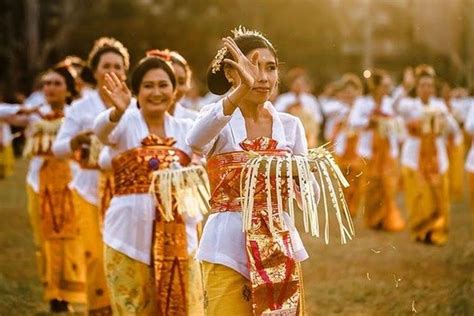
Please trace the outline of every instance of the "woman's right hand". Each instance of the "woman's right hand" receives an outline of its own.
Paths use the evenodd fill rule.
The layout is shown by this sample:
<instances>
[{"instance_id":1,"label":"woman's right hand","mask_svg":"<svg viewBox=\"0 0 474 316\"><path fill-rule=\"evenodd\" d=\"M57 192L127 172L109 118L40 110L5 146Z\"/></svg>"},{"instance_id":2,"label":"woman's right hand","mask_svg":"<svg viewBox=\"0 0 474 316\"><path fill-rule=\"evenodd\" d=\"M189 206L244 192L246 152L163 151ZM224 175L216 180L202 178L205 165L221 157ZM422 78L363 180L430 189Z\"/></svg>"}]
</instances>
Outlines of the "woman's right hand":
<instances>
[{"instance_id":1,"label":"woman's right hand","mask_svg":"<svg viewBox=\"0 0 474 316\"><path fill-rule=\"evenodd\" d=\"M238 75L240 78L241 85L245 85L249 90L253 88L257 80L259 70L258 67L258 52L254 52L249 58L245 55L242 52L235 42L231 37L227 37L223 39L224 45L232 55L233 59L224 59L224 62L231 66L236 70Z\"/></svg>"},{"instance_id":2,"label":"woman's right hand","mask_svg":"<svg viewBox=\"0 0 474 316\"><path fill-rule=\"evenodd\" d=\"M100 88L107 94L114 106L116 114L120 116L124 113L130 103L131 99L131 93L124 81L121 81L115 73L106 73L105 78L106 85Z\"/></svg>"}]
</instances>

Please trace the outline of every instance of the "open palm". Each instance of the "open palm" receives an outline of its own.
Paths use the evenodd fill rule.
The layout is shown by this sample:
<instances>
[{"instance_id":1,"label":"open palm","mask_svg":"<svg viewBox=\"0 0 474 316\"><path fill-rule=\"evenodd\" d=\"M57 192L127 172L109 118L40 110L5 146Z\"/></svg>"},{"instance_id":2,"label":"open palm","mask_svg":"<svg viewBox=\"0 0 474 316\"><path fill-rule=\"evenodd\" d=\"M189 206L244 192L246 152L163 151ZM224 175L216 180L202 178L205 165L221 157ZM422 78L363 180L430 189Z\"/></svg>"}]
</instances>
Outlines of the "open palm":
<instances>
[{"instance_id":1,"label":"open palm","mask_svg":"<svg viewBox=\"0 0 474 316\"><path fill-rule=\"evenodd\" d=\"M121 81L115 73L105 74L105 79L106 85L101 88L106 92L106 93L110 99L116 109L120 112L124 112L130 103L131 99L131 93L124 81Z\"/></svg>"},{"instance_id":2,"label":"open palm","mask_svg":"<svg viewBox=\"0 0 474 316\"><path fill-rule=\"evenodd\" d=\"M229 51L234 59L224 59L224 62L230 65L235 69L236 69L242 83L250 88L252 88L257 80L259 70L257 61L258 59L258 52L254 52L249 58L245 55L242 52L235 42L231 37L227 37L223 39L223 41L225 46Z\"/></svg>"}]
</instances>

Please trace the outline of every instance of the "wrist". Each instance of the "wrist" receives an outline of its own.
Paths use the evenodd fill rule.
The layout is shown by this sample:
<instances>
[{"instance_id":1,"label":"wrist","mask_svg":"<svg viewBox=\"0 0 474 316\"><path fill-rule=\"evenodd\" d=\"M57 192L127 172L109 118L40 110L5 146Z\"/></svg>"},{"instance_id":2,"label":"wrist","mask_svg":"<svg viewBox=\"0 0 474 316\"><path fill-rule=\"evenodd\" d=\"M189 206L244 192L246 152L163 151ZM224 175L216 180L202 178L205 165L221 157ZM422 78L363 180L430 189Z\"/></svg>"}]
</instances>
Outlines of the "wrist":
<instances>
[{"instance_id":1,"label":"wrist","mask_svg":"<svg viewBox=\"0 0 474 316\"><path fill-rule=\"evenodd\" d=\"M115 108L110 112L109 119L111 122L115 123L119 121L124 113L124 111L119 110Z\"/></svg>"}]
</instances>

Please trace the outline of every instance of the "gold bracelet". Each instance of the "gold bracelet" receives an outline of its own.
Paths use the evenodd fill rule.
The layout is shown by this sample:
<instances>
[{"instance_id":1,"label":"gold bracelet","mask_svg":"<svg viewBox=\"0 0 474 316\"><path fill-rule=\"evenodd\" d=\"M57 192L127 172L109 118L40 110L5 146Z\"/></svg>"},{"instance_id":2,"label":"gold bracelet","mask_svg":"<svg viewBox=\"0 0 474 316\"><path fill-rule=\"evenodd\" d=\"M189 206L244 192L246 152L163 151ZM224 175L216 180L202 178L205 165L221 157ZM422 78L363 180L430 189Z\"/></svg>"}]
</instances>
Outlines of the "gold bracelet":
<instances>
[{"instance_id":1,"label":"gold bracelet","mask_svg":"<svg viewBox=\"0 0 474 316\"><path fill-rule=\"evenodd\" d=\"M231 105L236 108L238 107L236 104L231 101L229 95L227 95L226 98Z\"/></svg>"}]
</instances>

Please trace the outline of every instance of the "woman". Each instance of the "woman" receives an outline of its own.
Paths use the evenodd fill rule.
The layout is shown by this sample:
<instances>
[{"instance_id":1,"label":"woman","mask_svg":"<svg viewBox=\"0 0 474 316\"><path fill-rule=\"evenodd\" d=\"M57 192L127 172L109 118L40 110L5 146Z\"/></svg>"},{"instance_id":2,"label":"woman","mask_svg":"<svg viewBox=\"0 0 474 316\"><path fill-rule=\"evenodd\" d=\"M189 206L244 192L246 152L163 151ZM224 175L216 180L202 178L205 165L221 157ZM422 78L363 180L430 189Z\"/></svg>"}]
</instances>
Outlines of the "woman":
<instances>
[{"instance_id":1,"label":"woman","mask_svg":"<svg viewBox=\"0 0 474 316\"><path fill-rule=\"evenodd\" d=\"M454 98L453 97L453 90L448 82L440 79L438 90L438 97L443 100L448 110L456 121L459 127L458 132L454 135L449 135L447 138L447 148L449 164L448 174L449 174L450 195L452 200L457 201L462 200L464 191L464 157L465 159L464 135L461 126L463 123L468 112L468 108L461 109L459 106L463 104Z\"/></svg>"},{"instance_id":2,"label":"woman","mask_svg":"<svg viewBox=\"0 0 474 316\"><path fill-rule=\"evenodd\" d=\"M311 148L315 147L318 143L319 131L323 118L322 117L320 105L316 98L310 93L310 80L305 70L300 68L293 68L288 73L288 78L290 91L286 93L279 95L275 101L275 108L279 111L289 113L296 116L301 120L306 132L306 138L308 143Z\"/></svg>"},{"instance_id":3,"label":"woman","mask_svg":"<svg viewBox=\"0 0 474 316\"><path fill-rule=\"evenodd\" d=\"M348 206L352 216L356 215L360 207L362 194L362 175L364 167L364 162L359 156L356 150L358 142L359 133L348 125L348 119L350 112L356 101L360 96L362 92L362 84L359 78L355 75L350 73L345 75L334 85L336 100L326 102L325 111L327 119L325 126L325 136L326 140L334 143L334 149L337 161L351 185L344 191Z\"/></svg>"},{"instance_id":4,"label":"woman","mask_svg":"<svg viewBox=\"0 0 474 316\"><path fill-rule=\"evenodd\" d=\"M405 200L409 215L408 221L412 231L413 238L417 241L438 245L443 245L447 242L450 206L448 171L449 164L446 141L446 136L455 134L459 132L459 127L443 102L435 98L435 73L432 67L425 65L421 65L416 68L416 78L415 82L416 92L416 99L405 99L401 101L398 108L405 121L409 134L402 147L401 161L403 168L402 172L405 189Z\"/></svg>"},{"instance_id":5,"label":"woman","mask_svg":"<svg viewBox=\"0 0 474 316\"><path fill-rule=\"evenodd\" d=\"M223 38L224 48L220 49L208 72L208 85L211 92L218 95L226 94L219 102L204 107L187 138L188 143L197 151L205 153L208 160L207 168L211 187L211 213L205 226L196 258L202 262L206 302L206 315L247 315L279 312L291 315L304 311L301 278L298 262L305 260L308 256L299 236L287 213L275 215L276 210L270 206L280 204L268 191L280 192L279 182L283 176L259 171L256 175L255 193L241 199L239 188L242 170L253 153L270 154L271 159L290 155L305 155L307 151L305 133L300 120L288 114L277 112L268 101L278 82L278 59L272 44L261 34L241 27L234 31L234 37ZM255 203L253 216L243 212L250 203ZM288 170L286 183L292 183L291 175ZM280 272L287 277L281 279L277 277ZM284 250L276 245L286 245ZM287 201L285 193L281 199Z\"/></svg>"},{"instance_id":6,"label":"woman","mask_svg":"<svg viewBox=\"0 0 474 316\"><path fill-rule=\"evenodd\" d=\"M111 312L105 278L103 263L103 246L100 228L100 213L99 209L100 201L98 187L98 181L100 173L98 166L98 156L102 148L102 144L92 134L93 121L97 115L108 108L110 104L106 94L100 90L96 90L73 104L66 115L64 124L62 125L53 147L54 154L59 157L72 157L76 152L80 152L80 162L81 166L71 185L74 200L75 208L79 210L81 235L84 243L87 268L87 282L88 310L91 315L98 314L103 315ZM100 38L95 43L89 55L89 66L99 87L105 85L105 73L114 73L124 81L129 65L129 55L127 49L119 42L112 38Z\"/></svg>"},{"instance_id":7,"label":"woman","mask_svg":"<svg viewBox=\"0 0 474 316\"><path fill-rule=\"evenodd\" d=\"M368 80L370 95L360 99L356 103L349 117L349 126L360 131L360 136L357 148L358 155L367 161L364 178L364 212L366 224L372 228L395 232L401 231L406 224L400 215L400 211L396 203L399 171L398 166L398 158L399 154L398 143L399 128L395 113L392 106L392 101L388 96L391 84L391 80L386 72L379 70L373 72Z\"/></svg>"},{"instance_id":8,"label":"woman","mask_svg":"<svg viewBox=\"0 0 474 316\"><path fill-rule=\"evenodd\" d=\"M46 114L42 114L29 128L30 135L25 146L25 155L37 158L38 166L33 173L30 167L29 182L38 187L36 191L30 186L28 190L30 218L32 224L39 257L38 263L44 289L44 298L50 302L51 312L63 312L68 311L68 303L86 303L85 264L83 255L84 251L78 227L77 212L72 202L72 194L69 185L73 177L73 169L72 162L68 159L57 158L53 156L51 146L63 120L64 112L68 103L77 95L74 78L68 68L64 66L57 66L46 73L43 78L43 90L46 101L52 110Z\"/></svg>"},{"instance_id":9,"label":"woman","mask_svg":"<svg viewBox=\"0 0 474 316\"><path fill-rule=\"evenodd\" d=\"M197 223L203 218L199 215L191 217L175 200L171 217L166 217L164 193L158 189L157 206L153 196L149 192L153 171L159 170L163 171L180 168L189 164L192 150L185 142L185 136L191 125L192 121L173 117L166 111L174 101L177 84L168 53L154 50L148 57L141 60L131 76L132 91L136 95L138 108L129 106L131 95L125 84L115 75L107 76L108 80L106 91L111 97L114 107L100 114L95 122L94 131L103 142L108 145L115 182L115 194L106 213L104 225L105 261L107 280L111 295L114 315L203 315L202 291L199 264L192 257L197 247Z\"/></svg>"},{"instance_id":10,"label":"woman","mask_svg":"<svg viewBox=\"0 0 474 316\"><path fill-rule=\"evenodd\" d=\"M182 55L175 51L169 52L174 72L176 76L176 91L175 100L168 110L169 113L177 118L187 118L193 120L197 118L198 114L197 112L187 108L182 105L181 103L183 99L190 89L191 87L192 72L189 65Z\"/></svg>"}]
</instances>

